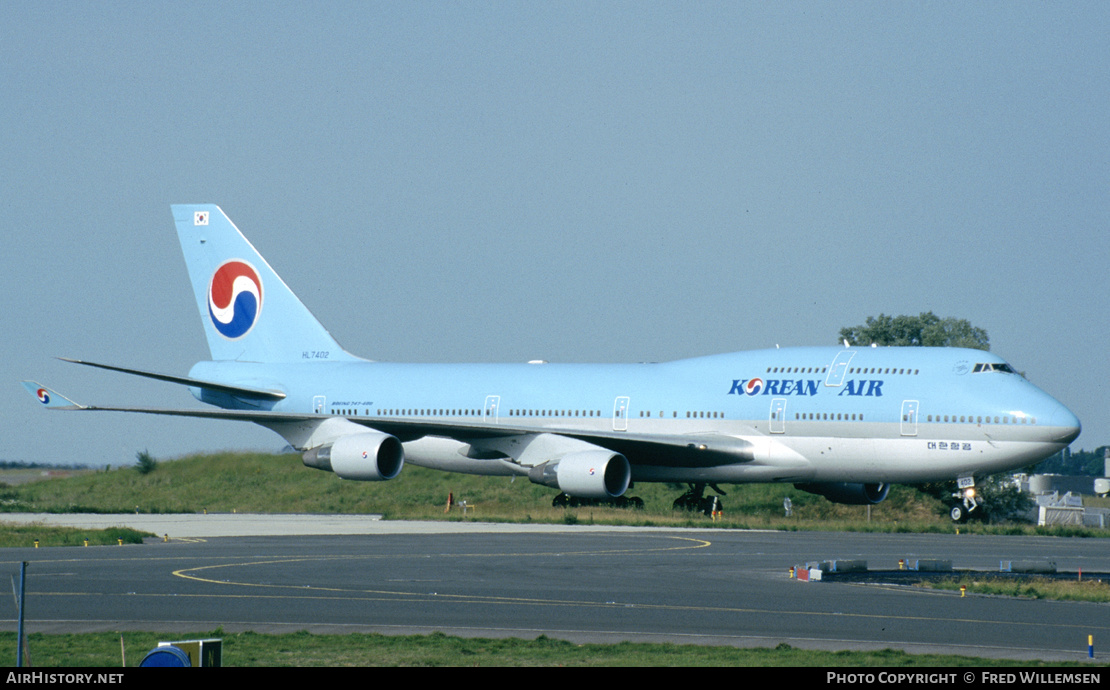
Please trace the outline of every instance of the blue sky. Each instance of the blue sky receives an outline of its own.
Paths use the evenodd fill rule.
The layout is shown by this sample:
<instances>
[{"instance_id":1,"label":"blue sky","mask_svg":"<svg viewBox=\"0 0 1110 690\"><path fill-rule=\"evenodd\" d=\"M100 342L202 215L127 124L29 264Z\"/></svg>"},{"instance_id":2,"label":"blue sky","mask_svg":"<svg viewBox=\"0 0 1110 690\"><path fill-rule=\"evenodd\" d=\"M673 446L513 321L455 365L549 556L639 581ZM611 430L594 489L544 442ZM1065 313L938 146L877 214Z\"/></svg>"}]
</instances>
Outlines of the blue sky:
<instances>
[{"instance_id":1,"label":"blue sky","mask_svg":"<svg viewBox=\"0 0 1110 690\"><path fill-rule=\"evenodd\" d=\"M162 457L223 448L281 448L279 436L249 425L114 414L46 413L17 384L35 378L84 403L176 406L195 404L183 389L58 362L65 356L183 374L207 353L169 211L170 203L217 202L348 351L368 358L397 361L656 361L744 349L835 343L838 331L871 315L931 312L966 319L989 332L993 350L1075 411L1085 426L1076 448L1110 444L1107 261L1110 257L1110 6L1104 3L384 2L273 3L7 2L0 4L3 165L0 170L6 249L0 255L0 297L5 330L0 361L0 460L128 464L142 448Z\"/></svg>"}]
</instances>

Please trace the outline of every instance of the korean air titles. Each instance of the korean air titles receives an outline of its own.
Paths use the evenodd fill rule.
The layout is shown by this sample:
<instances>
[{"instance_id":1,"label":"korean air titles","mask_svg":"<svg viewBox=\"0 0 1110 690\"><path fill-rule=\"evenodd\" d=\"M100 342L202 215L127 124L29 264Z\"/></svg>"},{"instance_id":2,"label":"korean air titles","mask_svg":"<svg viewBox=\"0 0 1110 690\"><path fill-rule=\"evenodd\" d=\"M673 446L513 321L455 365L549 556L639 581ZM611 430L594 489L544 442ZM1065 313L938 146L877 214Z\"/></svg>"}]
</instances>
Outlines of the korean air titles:
<instances>
[{"instance_id":1,"label":"korean air titles","mask_svg":"<svg viewBox=\"0 0 1110 690\"><path fill-rule=\"evenodd\" d=\"M753 396L761 395L780 396L817 396L822 387L822 381L811 379L771 379L753 378L751 379L734 379L727 394ZM846 380L841 387L835 388L837 396L853 396L882 397L884 380L864 380Z\"/></svg>"}]
</instances>

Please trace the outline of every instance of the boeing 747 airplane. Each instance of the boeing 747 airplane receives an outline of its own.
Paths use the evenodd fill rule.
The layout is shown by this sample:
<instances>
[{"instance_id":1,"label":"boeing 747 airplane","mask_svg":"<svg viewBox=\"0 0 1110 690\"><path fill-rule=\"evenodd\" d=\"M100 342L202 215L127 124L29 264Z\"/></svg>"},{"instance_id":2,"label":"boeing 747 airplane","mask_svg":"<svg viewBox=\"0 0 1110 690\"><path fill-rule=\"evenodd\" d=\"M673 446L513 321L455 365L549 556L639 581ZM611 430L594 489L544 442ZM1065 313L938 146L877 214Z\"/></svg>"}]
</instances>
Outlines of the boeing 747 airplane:
<instances>
[{"instance_id":1,"label":"boeing 747 airplane","mask_svg":"<svg viewBox=\"0 0 1110 690\"><path fill-rule=\"evenodd\" d=\"M784 482L842 503L871 504L885 500L889 484L957 480L963 488L984 476L1033 464L1066 447L1081 431L1076 415L988 351L950 348L824 347L770 349L647 364L410 364L367 361L344 351L216 205L173 205L172 210L212 358L198 363L183 377L90 362L78 363L185 385L197 399L218 409L147 409L79 405L32 381L23 385L50 409L107 410L237 420L256 423L275 431L302 453L304 464L353 480L391 480L406 462L452 472L523 477L580 499L616 499L634 482L687 482L698 490L719 483Z\"/></svg>"}]
</instances>

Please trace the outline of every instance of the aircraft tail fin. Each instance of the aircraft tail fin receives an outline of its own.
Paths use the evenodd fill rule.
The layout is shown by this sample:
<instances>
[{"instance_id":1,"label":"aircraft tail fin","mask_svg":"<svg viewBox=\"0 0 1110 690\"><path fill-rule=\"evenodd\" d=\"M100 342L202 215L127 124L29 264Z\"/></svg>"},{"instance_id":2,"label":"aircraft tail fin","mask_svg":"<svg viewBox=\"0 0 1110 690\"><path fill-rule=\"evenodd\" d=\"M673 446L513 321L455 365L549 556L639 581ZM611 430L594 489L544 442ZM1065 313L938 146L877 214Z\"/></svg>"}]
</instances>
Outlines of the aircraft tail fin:
<instances>
[{"instance_id":1,"label":"aircraft tail fin","mask_svg":"<svg viewBox=\"0 0 1110 690\"><path fill-rule=\"evenodd\" d=\"M218 206L211 204L182 204L171 207L212 359L271 363L315 361L353 361L358 359L343 350Z\"/></svg>"}]
</instances>

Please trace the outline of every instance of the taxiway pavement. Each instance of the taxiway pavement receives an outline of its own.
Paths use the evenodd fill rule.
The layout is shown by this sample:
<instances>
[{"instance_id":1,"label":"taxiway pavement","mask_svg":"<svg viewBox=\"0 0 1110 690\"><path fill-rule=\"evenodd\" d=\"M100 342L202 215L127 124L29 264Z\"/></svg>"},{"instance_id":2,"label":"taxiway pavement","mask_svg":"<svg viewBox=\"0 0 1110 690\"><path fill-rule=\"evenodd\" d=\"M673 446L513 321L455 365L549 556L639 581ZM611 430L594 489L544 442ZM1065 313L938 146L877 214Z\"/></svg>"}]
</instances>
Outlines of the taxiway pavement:
<instances>
[{"instance_id":1,"label":"taxiway pavement","mask_svg":"<svg viewBox=\"0 0 1110 690\"><path fill-rule=\"evenodd\" d=\"M862 558L873 568L896 568L899 558L951 559L956 568L996 570L1002 560L1052 560L1061 571L1110 572L1110 550L1098 540L1014 536L775 532L557 525L512 525L466 522L390 522L359 516L113 516L55 516L37 521L85 526L127 525L170 537L122 547L4 549L0 567L14 574L28 561L28 628L32 631L151 630L179 633L212 630L419 633L435 631L468 636L556 637L579 642L643 641L827 649L898 649L1032 660L1085 660L1088 635L1110 641L1110 605L971 595L900 586L791 580L788 568L807 561ZM15 608L9 598L0 625L14 630ZM15 518L35 523L37 515Z\"/></svg>"}]
</instances>

